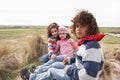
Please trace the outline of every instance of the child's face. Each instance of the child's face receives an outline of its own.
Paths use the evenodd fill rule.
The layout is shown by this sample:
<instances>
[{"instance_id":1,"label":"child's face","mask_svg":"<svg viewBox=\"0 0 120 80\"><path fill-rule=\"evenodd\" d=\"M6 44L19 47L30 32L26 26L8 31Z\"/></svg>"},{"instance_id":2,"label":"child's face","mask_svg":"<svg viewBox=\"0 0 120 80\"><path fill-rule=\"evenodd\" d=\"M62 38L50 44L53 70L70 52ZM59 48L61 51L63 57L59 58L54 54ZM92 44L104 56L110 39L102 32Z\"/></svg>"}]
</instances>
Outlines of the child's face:
<instances>
[{"instance_id":1,"label":"child's face","mask_svg":"<svg viewBox=\"0 0 120 80\"><path fill-rule=\"evenodd\" d=\"M77 24L76 27L75 31L76 33L77 38L79 38L79 39L84 37L87 36L86 30L87 32L87 26L83 26L79 24Z\"/></svg>"},{"instance_id":2,"label":"child's face","mask_svg":"<svg viewBox=\"0 0 120 80\"><path fill-rule=\"evenodd\" d=\"M55 37L56 37L58 36L58 32L57 28L53 28L50 30L52 35Z\"/></svg>"},{"instance_id":3,"label":"child's face","mask_svg":"<svg viewBox=\"0 0 120 80\"><path fill-rule=\"evenodd\" d=\"M59 36L61 40L67 39L66 38L67 34L65 33L60 33Z\"/></svg>"}]
</instances>

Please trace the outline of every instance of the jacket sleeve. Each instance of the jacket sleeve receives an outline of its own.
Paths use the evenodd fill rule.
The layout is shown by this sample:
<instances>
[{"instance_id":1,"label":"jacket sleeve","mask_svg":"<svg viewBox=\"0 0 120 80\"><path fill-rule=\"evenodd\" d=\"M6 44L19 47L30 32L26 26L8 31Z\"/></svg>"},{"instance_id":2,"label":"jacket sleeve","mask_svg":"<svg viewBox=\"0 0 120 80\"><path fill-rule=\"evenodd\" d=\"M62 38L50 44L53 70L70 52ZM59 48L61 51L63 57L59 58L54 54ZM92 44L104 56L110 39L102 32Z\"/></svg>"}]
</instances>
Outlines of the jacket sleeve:
<instances>
[{"instance_id":1,"label":"jacket sleeve","mask_svg":"<svg viewBox=\"0 0 120 80\"><path fill-rule=\"evenodd\" d=\"M75 63L75 57L71 57L69 62L68 63L70 64Z\"/></svg>"},{"instance_id":2,"label":"jacket sleeve","mask_svg":"<svg viewBox=\"0 0 120 80\"><path fill-rule=\"evenodd\" d=\"M68 68L66 72L67 75L73 80L79 80L78 72L79 70L76 66L74 62L73 64L69 66L65 66Z\"/></svg>"},{"instance_id":3,"label":"jacket sleeve","mask_svg":"<svg viewBox=\"0 0 120 80\"><path fill-rule=\"evenodd\" d=\"M51 42L48 42L48 51L53 51L53 46Z\"/></svg>"},{"instance_id":4,"label":"jacket sleeve","mask_svg":"<svg viewBox=\"0 0 120 80\"><path fill-rule=\"evenodd\" d=\"M55 53L57 53L60 49L59 41L58 40L56 47L53 51Z\"/></svg>"}]
</instances>

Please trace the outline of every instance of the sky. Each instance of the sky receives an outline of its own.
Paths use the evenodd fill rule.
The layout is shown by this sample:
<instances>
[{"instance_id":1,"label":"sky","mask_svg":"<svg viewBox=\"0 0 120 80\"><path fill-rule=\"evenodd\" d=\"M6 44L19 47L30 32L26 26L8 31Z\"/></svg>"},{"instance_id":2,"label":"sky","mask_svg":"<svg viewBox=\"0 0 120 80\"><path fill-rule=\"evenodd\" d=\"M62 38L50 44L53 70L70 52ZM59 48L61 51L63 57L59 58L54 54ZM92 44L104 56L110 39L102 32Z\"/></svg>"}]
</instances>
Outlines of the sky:
<instances>
[{"instance_id":1,"label":"sky","mask_svg":"<svg viewBox=\"0 0 120 80\"><path fill-rule=\"evenodd\" d=\"M85 9L92 13L95 17L98 24L98 26L103 27L120 27L120 0L0 0L0 25L48 25L53 22L55 22L59 24L59 25L68 26L72 24L71 20L79 10L84 9Z\"/></svg>"}]
</instances>

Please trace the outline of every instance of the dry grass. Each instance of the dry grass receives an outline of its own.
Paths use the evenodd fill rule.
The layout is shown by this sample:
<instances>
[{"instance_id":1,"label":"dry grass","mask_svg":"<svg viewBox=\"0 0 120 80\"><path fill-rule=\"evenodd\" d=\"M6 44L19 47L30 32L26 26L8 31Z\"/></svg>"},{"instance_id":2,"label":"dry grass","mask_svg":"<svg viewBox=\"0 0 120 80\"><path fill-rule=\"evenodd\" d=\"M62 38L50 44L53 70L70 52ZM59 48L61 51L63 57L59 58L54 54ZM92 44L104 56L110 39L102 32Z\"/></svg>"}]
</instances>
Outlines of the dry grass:
<instances>
[{"instance_id":1,"label":"dry grass","mask_svg":"<svg viewBox=\"0 0 120 80\"><path fill-rule=\"evenodd\" d=\"M101 75L101 79L99 80L119 80L120 78L120 74L119 76L120 72L120 62L114 59L109 59L111 60L106 60L104 64L103 70Z\"/></svg>"},{"instance_id":2,"label":"dry grass","mask_svg":"<svg viewBox=\"0 0 120 80\"><path fill-rule=\"evenodd\" d=\"M34 33L32 34L24 34L23 36L13 40L0 40L0 45L1 43L0 48L0 77L2 77L2 80L6 75L10 75L10 73L14 73L15 70L19 69L28 64L29 64L30 60L35 59L33 58L39 59L40 56L47 52L47 45L38 34ZM39 60L38 62L40 63Z\"/></svg>"},{"instance_id":3,"label":"dry grass","mask_svg":"<svg viewBox=\"0 0 120 80\"><path fill-rule=\"evenodd\" d=\"M105 59L105 64L104 62L103 70L101 75L101 79L99 80L119 80L120 78L120 74L119 76L120 72L120 46L119 42L115 42L120 40L118 39L120 38L110 37L112 36L107 36L103 39L104 40L100 42L102 45L103 50ZM108 43L107 41L109 41L110 40L112 41Z\"/></svg>"},{"instance_id":4,"label":"dry grass","mask_svg":"<svg viewBox=\"0 0 120 80\"><path fill-rule=\"evenodd\" d=\"M30 64L37 63L41 63L38 60L40 56L47 52L47 47L45 34L40 36L38 33L34 33L33 31L28 33L27 33L17 36L13 38L5 40L0 40L0 80L21 80L19 76L19 72L23 66L30 66ZM119 44L120 38L110 37L112 36L106 36L101 42L105 58L105 61L103 69L100 80L119 80L120 76L119 77L120 71L120 42ZM77 41L75 37L71 33L71 37ZM40 37L42 36L42 38Z\"/></svg>"}]
</instances>

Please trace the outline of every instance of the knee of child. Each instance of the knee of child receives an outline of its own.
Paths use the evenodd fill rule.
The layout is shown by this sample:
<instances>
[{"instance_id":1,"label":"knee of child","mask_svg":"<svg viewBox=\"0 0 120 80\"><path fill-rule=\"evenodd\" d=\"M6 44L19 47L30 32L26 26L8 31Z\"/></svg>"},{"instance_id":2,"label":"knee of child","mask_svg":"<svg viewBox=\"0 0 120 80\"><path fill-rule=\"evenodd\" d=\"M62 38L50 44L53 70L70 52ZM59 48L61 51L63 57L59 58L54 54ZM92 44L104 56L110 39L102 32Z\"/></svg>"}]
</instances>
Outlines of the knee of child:
<instances>
[{"instance_id":1,"label":"knee of child","mask_svg":"<svg viewBox=\"0 0 120 80\"><path fill-rule=\"evenodd\" d=\"M48 72L53 73L55 70L55 68L50 68L49 67Z\"/></svg>"},{"instance_id":2,"label":"knee of child","mask_svg":"<svg viewBox=\"0 0 120 80\"><path fill-rule=\"evenodd\" d=\"M31 80L35 79L36 75L35 73L31 73L29 79Z\"/></svg>"}]
</instances>

